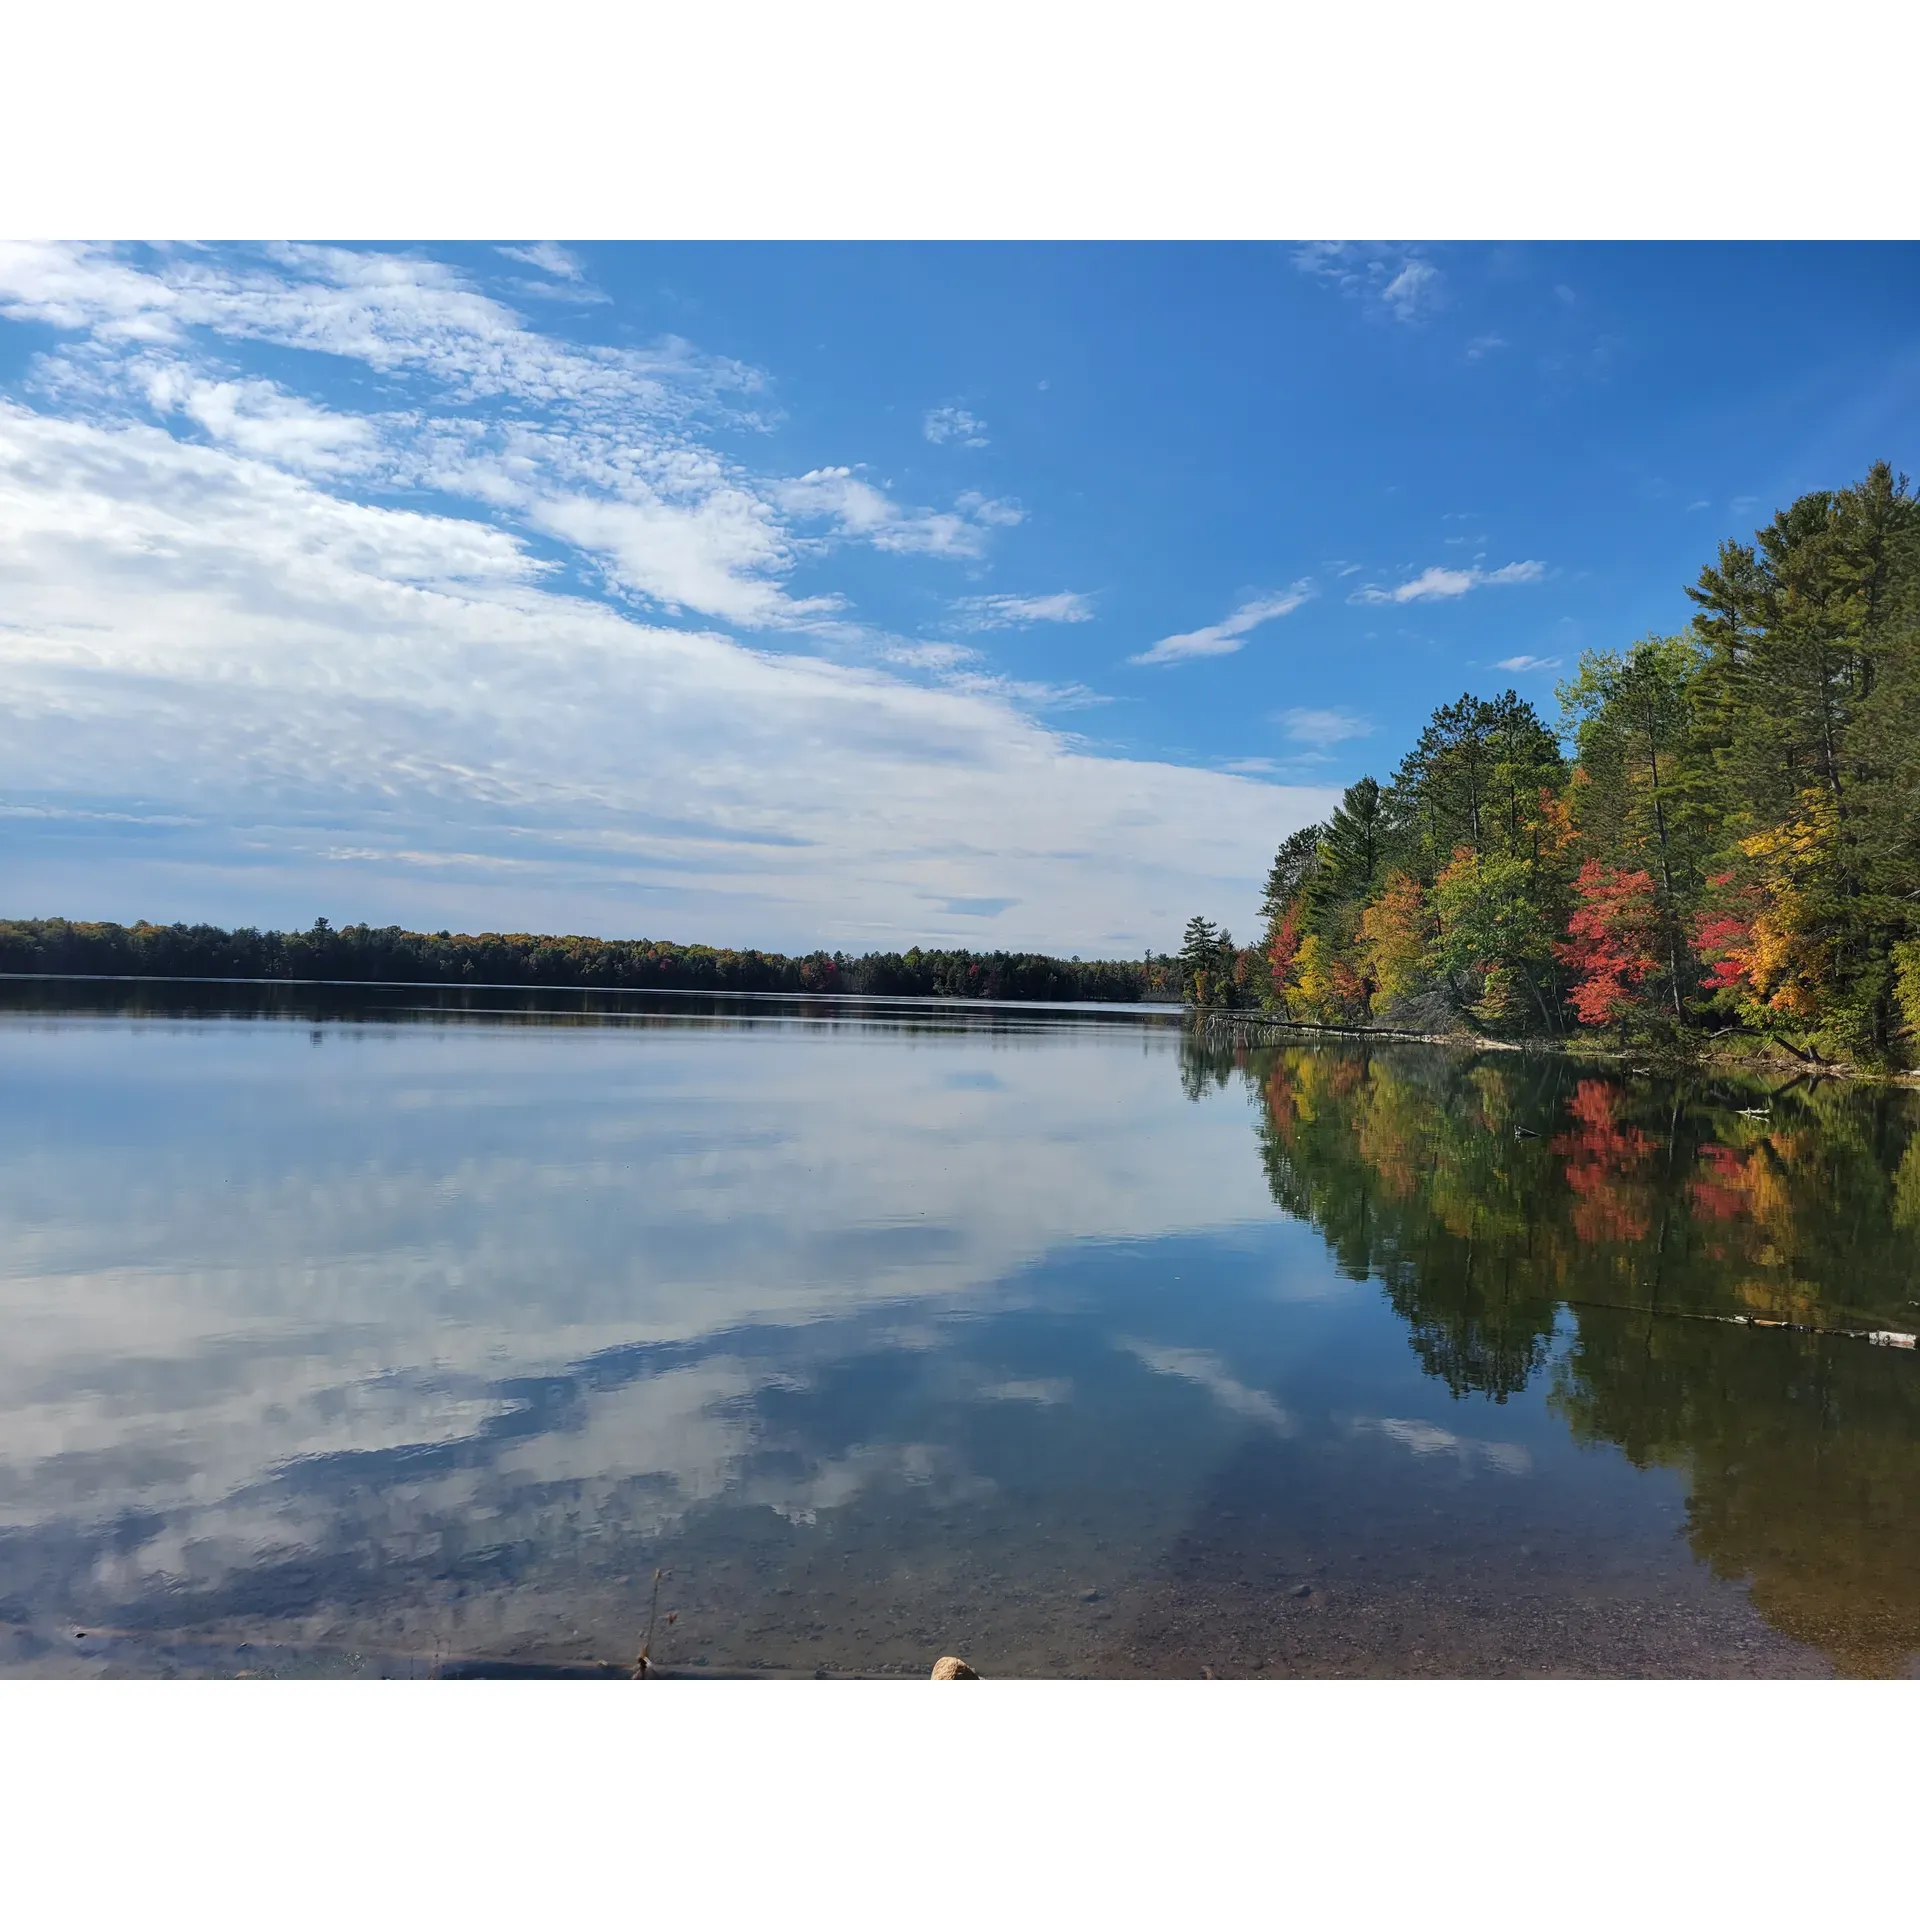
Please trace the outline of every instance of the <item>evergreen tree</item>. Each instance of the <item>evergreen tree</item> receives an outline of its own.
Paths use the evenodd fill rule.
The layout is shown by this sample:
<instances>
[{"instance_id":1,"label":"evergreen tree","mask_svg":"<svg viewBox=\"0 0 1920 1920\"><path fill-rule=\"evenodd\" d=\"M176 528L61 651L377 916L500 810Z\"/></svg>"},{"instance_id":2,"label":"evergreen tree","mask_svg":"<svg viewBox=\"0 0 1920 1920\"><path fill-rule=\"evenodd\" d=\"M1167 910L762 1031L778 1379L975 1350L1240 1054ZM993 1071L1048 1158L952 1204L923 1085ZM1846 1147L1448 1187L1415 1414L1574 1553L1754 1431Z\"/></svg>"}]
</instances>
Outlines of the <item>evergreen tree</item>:
<instances>
[{"instance_id":1,"label":"evergreen tree","mask_svg":"<svg viewBox=\"0 0 1920 1920\"><path fill-rule=\"evenodd\" d=\"M1558 742L1526 701L1510 689L1489 702L1470 693L1436 711L1394 778L1393 803L1414 834L1429 878L1463 845L1479 851L1509 848L1520 838L1525 818L1541 787L1556 791L1566 776Z\"/></svg>"},{"instance_id":2,"label":"evergreen tree","mask_svg":"<svg viewBox=\"0 0 1920 1920\"><path fill-rule=\"evenodd\" d=\"M1344 902L1364 902L1373 896L1399 835L1400 822L1388 792L1368 775L1347 789L1324 829L1319 830L1316 864L1303 885L1309 912L1316 926Z\"/></svg>"}]
</instances>

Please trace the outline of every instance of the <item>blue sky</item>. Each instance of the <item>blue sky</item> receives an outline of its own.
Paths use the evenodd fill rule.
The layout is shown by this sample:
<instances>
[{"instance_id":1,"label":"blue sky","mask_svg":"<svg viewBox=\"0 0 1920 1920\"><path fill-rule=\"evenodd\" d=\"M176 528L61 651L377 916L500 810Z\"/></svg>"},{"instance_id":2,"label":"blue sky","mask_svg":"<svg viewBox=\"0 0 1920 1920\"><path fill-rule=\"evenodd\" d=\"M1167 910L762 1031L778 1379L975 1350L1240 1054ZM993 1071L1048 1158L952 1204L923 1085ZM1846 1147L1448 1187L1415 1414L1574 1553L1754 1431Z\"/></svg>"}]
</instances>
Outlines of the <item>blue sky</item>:
<instances>
[{"instance_id":1,"label":"blue sky","mask_svg":"<svg viewBox=\"0 0 1920 1920\"><path fill-rule=\"evenodd\" d=\"M570 929L783 946L1010 945L1097 954L1167 946L1196 909L1248 933L1271 846L1362 771L1389 772L1434 703L1513 684L1552 715L1554 683L1581 652L1684 624L1684 586L1715 548L1806 488L1847 483L1877 456L1910 466L1920 413L1920 255L1910 246L548 246L404 248L0 248L0 912Z\"/></svg>"}]
</instances>

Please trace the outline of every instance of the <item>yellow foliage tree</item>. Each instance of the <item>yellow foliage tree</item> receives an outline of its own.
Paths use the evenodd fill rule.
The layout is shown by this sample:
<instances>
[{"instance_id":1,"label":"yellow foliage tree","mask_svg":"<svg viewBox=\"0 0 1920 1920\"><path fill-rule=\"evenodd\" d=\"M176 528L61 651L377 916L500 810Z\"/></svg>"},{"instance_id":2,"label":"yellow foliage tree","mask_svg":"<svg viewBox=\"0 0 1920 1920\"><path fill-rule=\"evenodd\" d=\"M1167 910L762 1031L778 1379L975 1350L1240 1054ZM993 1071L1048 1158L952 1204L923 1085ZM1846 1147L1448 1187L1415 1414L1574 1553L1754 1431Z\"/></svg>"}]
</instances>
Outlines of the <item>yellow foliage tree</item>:
<instances>
[{"instance_id":1,"label":"yellow foliage tree","mask_svg":"<svg viewBox=\"0 0 1920 1920\"><path fill-rule=\"evenodd\" d=\"M1389 1008L1426 982L1429 974L1428 943L1428 913L1424 891L1413 875L1399 871L1390 876L1381 898L1366 908L1361 915L1361 949L1365 965L1374 983L1373 1009Z\"/></svg>"}]
</instances>

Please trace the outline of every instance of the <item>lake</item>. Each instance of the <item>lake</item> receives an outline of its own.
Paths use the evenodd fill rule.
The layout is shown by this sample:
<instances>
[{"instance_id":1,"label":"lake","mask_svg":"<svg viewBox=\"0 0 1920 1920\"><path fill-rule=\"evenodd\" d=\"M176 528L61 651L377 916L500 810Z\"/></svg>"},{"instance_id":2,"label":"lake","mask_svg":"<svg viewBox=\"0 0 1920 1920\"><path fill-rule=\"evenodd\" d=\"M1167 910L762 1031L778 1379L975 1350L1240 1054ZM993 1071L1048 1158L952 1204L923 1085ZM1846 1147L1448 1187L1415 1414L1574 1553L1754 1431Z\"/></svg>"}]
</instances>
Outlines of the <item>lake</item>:
<instances>
[{"instance_id":1,"label":"lake","mask_svg":"<svg viewBox=\"0 0 1920 1920\"><path fill-rule=\"evenodd\" d=\"M989 1675L1913 1674L1920 1651L1920 1353L1864 1336L1920 1333L1920 1098L1785 1076L1675 1081L1551 1057L1415 1046L1202 1044L1173 1010L12 979L0 983L0 1655L8 1673L488 1675L629 1666L655 1607L653 1658L669 1674L920 1675L950 1651Z\"/></svg>"}]
</instances>

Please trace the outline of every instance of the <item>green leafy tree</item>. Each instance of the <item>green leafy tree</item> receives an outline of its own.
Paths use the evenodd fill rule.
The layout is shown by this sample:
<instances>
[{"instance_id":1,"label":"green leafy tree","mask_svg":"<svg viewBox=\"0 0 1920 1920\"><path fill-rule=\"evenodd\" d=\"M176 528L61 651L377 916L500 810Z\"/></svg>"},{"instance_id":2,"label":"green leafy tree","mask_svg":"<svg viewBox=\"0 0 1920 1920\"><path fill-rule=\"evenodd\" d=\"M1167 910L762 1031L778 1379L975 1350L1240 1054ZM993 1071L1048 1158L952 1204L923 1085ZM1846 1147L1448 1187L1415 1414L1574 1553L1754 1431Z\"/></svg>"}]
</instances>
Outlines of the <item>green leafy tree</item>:
<instances>
[{"instance_id":1,"label":"green leafy tree","mask_svg":"<svg viewBox=\"0 0 1920 1920\"><path fill-rule=\"evenodd\" d=\"M1544 904L1532 864L1521 855L1505 852L1480 853L1464 845L1436 879L1432 896L1440 931L1433 951L1437 964L1454 982L1460 1005L1477 1022L1499 1030L1524 1025L1533 1013L1548 1032L1558 1032L1563 1024L1555 1008L1560 995L1554 960L1559 922Z\"/></svg>"}]
</instances>

